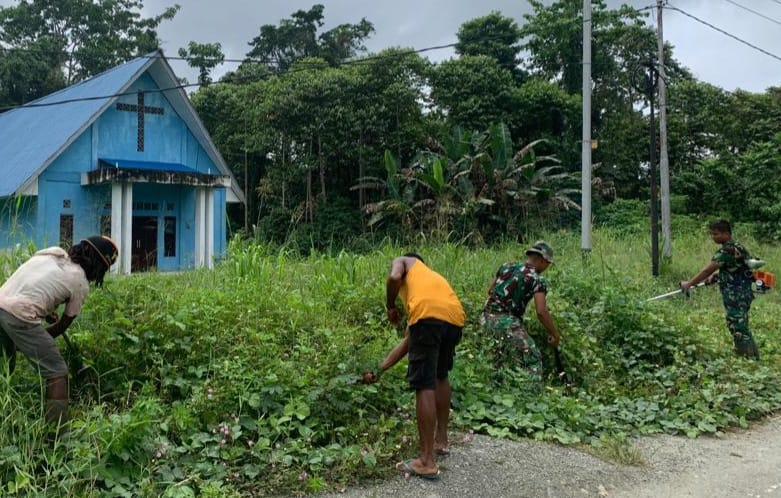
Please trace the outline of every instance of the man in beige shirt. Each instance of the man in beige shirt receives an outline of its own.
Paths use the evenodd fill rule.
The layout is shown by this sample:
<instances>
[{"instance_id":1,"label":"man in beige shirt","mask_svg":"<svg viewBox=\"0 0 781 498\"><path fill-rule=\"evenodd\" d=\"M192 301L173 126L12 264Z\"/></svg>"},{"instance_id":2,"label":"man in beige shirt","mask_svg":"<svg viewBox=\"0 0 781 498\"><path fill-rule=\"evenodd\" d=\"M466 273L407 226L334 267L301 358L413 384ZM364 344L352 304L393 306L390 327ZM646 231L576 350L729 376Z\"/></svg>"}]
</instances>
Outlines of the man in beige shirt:
<instances>
[{"instance_id":1,"label":"man in beige shirt","mask_svg":"<svg viewBox=\"0 0 781 498\"><path fill-rule=\"evenodd\" d=\"M51 247L37 252L17 269L0 288L0 347L8 362L9 372L13 372L15 365L15 354L17 349L38 365L41 375L46 381L46 417L49 422L61 423L67 420L68 392L68 368L54 340L68 328L80 311L89 290L89 281L102 285L105 274L118 257L117 245L108 237L93 236L81 241L67 252L60 247ZM45 329L41 321L54 315L54 323ZM65 306L61 317L57 317L56 310L63 302Z\"/></svg>"}]
</instances>

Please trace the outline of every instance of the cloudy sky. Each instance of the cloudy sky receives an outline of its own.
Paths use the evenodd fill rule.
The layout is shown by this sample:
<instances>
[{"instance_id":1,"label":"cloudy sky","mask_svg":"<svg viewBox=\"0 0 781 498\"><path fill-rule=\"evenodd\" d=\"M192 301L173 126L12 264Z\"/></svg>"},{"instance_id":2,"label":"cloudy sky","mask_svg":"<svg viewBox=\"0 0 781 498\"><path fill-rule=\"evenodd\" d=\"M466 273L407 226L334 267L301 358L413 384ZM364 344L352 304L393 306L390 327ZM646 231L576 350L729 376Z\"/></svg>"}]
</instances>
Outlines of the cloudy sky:
<instances>
[{"instance_id":1,"label":"cloudy sky","mask_svg":"<svg viewBox=\"0 0 781 498\"><path fill-rule=\"evenodd\" d=\"M524 23L522 15L530 10L526 0L144 0L144 16L160 14L166 6L179 2L181 9L174 20L164 23L159 30L165 53L172 56L190 41L221 43L227 58L240 59L246 55L249 41L257 35L261 25L277 23L299 9L308 10L315 2L325 5L325 30L340 23L355 23L364 17L375 25L376 32L366 44L370 52L394 46L419 49L453 43L459 26L466 20L485 15L495 10ZM669 0L669 4L728 32L779 57L766 55L673 10L665 10L664 37L675 46L675 56L700 79L729 90L738 88L760 92L771 86L781 86L781 0ZM609 8L625 3L637 8L655 4L655 0L606 0ZM194 82L197 77L183 62L172 61L173 69L180 75ZM425 53L432 61L447 59L453 55L452 50L439 50ZM235 64L226 64L217 70L216 76L235 68ZM13 5L15 0L0 0L0 5Z\"/></svg>"}]
</instances>

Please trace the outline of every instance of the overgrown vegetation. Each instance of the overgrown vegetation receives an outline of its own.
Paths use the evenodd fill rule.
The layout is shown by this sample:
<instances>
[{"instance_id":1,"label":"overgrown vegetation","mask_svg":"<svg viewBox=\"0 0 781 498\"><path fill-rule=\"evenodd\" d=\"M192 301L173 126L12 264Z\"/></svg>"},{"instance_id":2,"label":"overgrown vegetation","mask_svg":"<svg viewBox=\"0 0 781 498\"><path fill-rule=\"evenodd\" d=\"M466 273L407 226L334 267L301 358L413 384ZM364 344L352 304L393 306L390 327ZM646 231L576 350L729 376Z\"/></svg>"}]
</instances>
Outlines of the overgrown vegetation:
<instances>
[{"instance_id":1,"label":"overgrown vegetation","mask_svg":"<svg viewBox=\"0 0 781 498\"><path fill-rule=\"evenodd\" d=\"M464 22L457 32L456 57L434 63L413 50L393 48L366 55L362 45L372 32L370 21L341 25L348 52L336 54L326 43L335 33L321 30L326 10L320 5L296 12L276 25L263 25L248 57L268 56L285 47L285 58L246 59L236 71L194 93L192 101L237 178L249 185L247 216L250 225L274 229L253 231L260 242L279 241L282 235L295 245L308 240L324 249L315 234L350 234L341 238L328 236L327 246L353 249L352 243L389 235L394 238L400 229L449 235L453 240L523 236L538 219L555 219L562 227L574 226L580 215L572 207L579 204L581 133L581 0L538 1L531 0L521 23L498 12ZM736 221L753 222L760 238L778 241L779 188L766 178L778 178L778 131L781 120L779 88L770 88L763 93L729 92L696 79L676 58L673 46L665 47L670 173L675 202L692 214L719 213ZM646 10L593 1L593 95L592 136L598 145L592 152L592 206L596 212L616 201L649 202L647 101L631 84L643 62L657 59L657 40ZM234 227L242 229L244 212L231 212ZM203 57L195 56L189 63L208 73ZM534 143L533 153L518 161L515 154ZM334 205L347 214L339 220L333 216ZM344 217L363 222L344 227Z\"/></svg>"},{"instance_id":2,"label":"overgrown vegetation","mask_svg":"<svg viewBox=\"0 0 781 498\"><path fill-rule=\"evenodd\" d=\"M13 376L0 380L0 489L8 495L63 496L251 496L306 493L342 487L391 473L393 461L416 453L413 394L405 387L403 365L389 372L377 386L354 385L358 372L376 363L396 341L399 333L386 324L383 309L384 279L390 259L407 248L386 244L361 254L343 252L328 256L313 250L306 258L285 248L249 244L233 240L229 256L216 270L171 275L146 274L111 280L104 289L95 289L70 334L91 367L74 375L71 391L75 399L70 434L52 445L43 440L38 375L23 361ZM648 304L644 299L671 288L705 263L713 250L699 221L680 218L675 224L689 227L676 240L678 259L664 267L665 278L651 279L647 244L637 237L602 228L594 234L594 251L587 265L582 264L577 235L564 232L543 234L557 250L557 264L550 270L550 306L563 334L562 353L577 387L569 394L550 373L542 389L529 384L525 374L509 369L494 371L477 323L486 288L499 263L519 257L524 247L513 242L490 249L422 242L416 248L451 281L463 300L470 319L454 370L454 430L466 435L471 431L507 438L529 438L592 447L599 454L637 465L642 459L625 444L633 436L662 432L696 436L730 426L742 426L781 407L781 365L779 353L779 299L775 291L756 299L751 318L763 358L759 364L734 357L715 288L699 289L688 302L677 298ZM774 269L781 260L780 249L740 237ZM533 319L528 322L533 333L543 333ZM738 225L738 237L748 229Z\"/></svg>"},{"instance_id":3,"label":"overgrown vegetation","mask_svg":"<svg viewBox=\"0 0 781 498\"><path fill-rule=\"evenodd\" d=\"M191 44L183 52L199 70L203 88L192 96L198 113L241 184L248 184L248 218L255 241L234 240L218 269L171 275L147 274L111 280L104 289L95 289L71 332L88 368L74 369L72 423L68 436L45 442L37 373L22 361L14 376L0 376L0 496L99 496L230 497L312 493L386 475L396 460L415 453L414 401L399 366L373 386L355 385L357 374L385 355L400 334L384 323L384 278L391 258L408 249L382 241L407 236L461 295L470 319L454 373L454 430L583 445L604 456L635 465L642 461L628 443L633 436L662 432L695 436L729 426L742 426L781 407L778 291L757 298L751 319L763 359L759 364L734 357L715 288L699 289L691 299L646 303L645 298L672 288L702 266L713 253L700 219L674 218L675 260L663 262L663 278L650 278L647 216L647 117L629 79L638 62L653 59L657 42L641 11L594 2L594 97L593 136L601 144L594 152L594 254L584 263L572 225L579 168L580 1L560 0L547 5L535 0L523 26L497 13L466 22L458 32L457 57L434 65L416 53L395 47L363 58L363 43L374 29L366 19L322 32L323 6L298 11L278 25L263 25L243 65L209 86L211 70L223 60L219 44ZM669 130L675 213L722 213L739 222L735 233L774 270L781 260L780 248L759 243L779 238L779 88L762 94L730 93L693 79L668 50ZM9 55L0 60L0 105L20 104L111 66L135 52L154 49L157 25L177 14L175 6L152 18L140 17L141 2L113 2L124 23L82 14L108 2L79 2L70 14L38 1L0 10L0 26L22 38L1 38ZM542 388L510 368L496 371L477 326L486 288L499 264L523 254L517 239L531 240L543 235L558 251L549 303L564 336L562 352L575 389L567 392L550 374ZM53 23L72 33L130 33L127 43L69 45L49 37ZM19 245L0 256L0 274L9 274L33 249ZM24 211L21 197L0 204L0 213L15 228ZM243 226L244 213L231 212L233 226Z\"/></svg>"}]
</instances>

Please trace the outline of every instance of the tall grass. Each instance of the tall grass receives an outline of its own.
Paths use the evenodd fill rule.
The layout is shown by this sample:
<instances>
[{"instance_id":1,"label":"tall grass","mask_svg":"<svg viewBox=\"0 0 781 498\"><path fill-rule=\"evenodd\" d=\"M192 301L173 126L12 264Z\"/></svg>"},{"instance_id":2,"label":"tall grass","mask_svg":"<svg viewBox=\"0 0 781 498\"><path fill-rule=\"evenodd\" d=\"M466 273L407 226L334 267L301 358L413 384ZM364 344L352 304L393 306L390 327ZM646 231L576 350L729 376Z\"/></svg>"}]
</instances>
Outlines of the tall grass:
<instances>
[{"instance_id":1,"label":"tall grass","mask_svg":"<svg viewBox=\"0 0 781 498\"><path fill-rule=\"evenodd\" d=\"M745 423L781 407L781 361L778 332L781 315L777 290L756 298L751 323L764 359L758 364L734 357L716 288L698 289L688 301L680 298L648 303L646 298L673 288L704 266L716 248L696 222L676 238L673 259L663 264L661 277L650 277L650 252L644 234L602 229L595 232L592 253L584 260L578 234L562 231L535 234L553 245L557 262L545 273L551 284L548 303L563 335L562 347L566 368L577 384L572 394L556 383L550 351L546 349L547 389L538 389L510 365L496 370L477 322L489 284L502 262L522 259L525 245L506 243L490 248L469 248L457 243L420 242L403 248L386 242L363 254L309 252L305 257L283 248L231 241L228 258L213 269L169 275L156 273L109 279L103 289L93 289L70 334L93 369L74 376L72 422L68 437L45 442L38 374L23 361L14 375L0 380L0 492L44 496L251 496L313 492L387 474L393 461L415 453L414 395L405 386L403 365L391 370L373 387L353 384L360 372L375 365L397 341L401 332L387 325L384 310L385 281L392 257L414 249L451 282L467 309L468 322L453 373L455 430L601 446L638 434L664 432L695 435ZM781 263L780 247L760 244L736 231L736 236L765 259L770 272ZM528 329L544 344L544 332L529 311Z\"/></svg>"}]
</instances>

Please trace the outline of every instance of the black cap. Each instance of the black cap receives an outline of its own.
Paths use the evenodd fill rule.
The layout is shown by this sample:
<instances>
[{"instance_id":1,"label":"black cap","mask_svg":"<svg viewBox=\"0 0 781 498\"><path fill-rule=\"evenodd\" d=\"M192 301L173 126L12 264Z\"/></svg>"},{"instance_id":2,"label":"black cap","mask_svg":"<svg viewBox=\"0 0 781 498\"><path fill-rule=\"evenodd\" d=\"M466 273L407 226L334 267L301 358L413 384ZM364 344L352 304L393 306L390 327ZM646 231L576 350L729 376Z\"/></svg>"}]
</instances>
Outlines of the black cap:
<instances>
[{"instance_id":1,"label":"black cap","mask_svg":"<svg viewBox=\"0 0 781 498\"><path fill-rule=\"evenodd\" d=\"M117 259L118 255L118 249L116 243L110 238L106 236L95 235L82 240L81 242L85 242L91 246L100 256L106 266L107 271Z\"/></svg>"}]
</instances>

